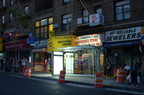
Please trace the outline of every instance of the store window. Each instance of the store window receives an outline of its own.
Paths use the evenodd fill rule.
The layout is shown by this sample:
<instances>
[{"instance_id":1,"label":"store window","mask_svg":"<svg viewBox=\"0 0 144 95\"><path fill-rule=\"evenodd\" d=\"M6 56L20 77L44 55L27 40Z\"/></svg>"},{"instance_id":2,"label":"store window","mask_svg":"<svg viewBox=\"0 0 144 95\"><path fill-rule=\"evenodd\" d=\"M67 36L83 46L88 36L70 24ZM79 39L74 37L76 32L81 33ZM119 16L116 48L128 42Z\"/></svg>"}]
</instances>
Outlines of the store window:
<instances>
[{"instance_id":1,"label":"store window","mask_svg":"<svg viewBox=\"0 0 144 95\"><path fill-rule=\"evenodd\" d=\"M62 16L62 31L66 31L66 30L70 29L72 19L72 15L70 14L66 14Z\"/></svg>"},{"instance_id":2,"label":"store window","mask_svg":"<svg viewBox=\"0 0 144 95\"><path fill-rule=\"evenodd\" d=\"M123 20L131 18L130 17L130 0L124 0L122 1L116 2L115 5L115 19L118 20Z\"/></svg>"}]
</instances>

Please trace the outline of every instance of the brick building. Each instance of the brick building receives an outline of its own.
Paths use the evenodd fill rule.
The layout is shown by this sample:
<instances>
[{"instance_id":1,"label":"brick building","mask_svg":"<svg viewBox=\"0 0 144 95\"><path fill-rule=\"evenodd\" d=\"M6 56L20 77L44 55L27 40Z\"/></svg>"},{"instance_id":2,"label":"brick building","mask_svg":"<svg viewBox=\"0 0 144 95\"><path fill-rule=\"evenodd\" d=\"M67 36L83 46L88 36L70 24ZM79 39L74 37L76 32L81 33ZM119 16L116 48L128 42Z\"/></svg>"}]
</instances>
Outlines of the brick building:
<instances>
[{"instance_id":1,"label":"brick building","mask_svg":"<svg viewBox=\"0 0 144 95\"><path fill-rule=\"evenodd\" d=\"M75 35L77 36L93 34L104 34L106 39L103 44L105 58L104 62L110 61L114 68L118 66L124 66L126 62L131 63L132 59L140 63L141 58L143 54L143 46L141 43L141 30L143 29L144 21L144 16L143 12L144 6L143 7L144 1L142 0L1 0L0 5L1 3L0 16L1 14L0 34L1 38L3 38L3 42L5 51L9 54L23 55L24 57L28 57L30 53L33 57L33 61L39 62L43 61L48 56L45 50L47 46L47 39L53 35L59 36L62 35ZM13 42L24 40L28 37L28 32L32 32L34 37L36 38L35 43L32 47L28 45L24 50L23 47L18 47L12 51L12 47L16 47L14 46L8 45L8 43ZM90 20L90 15L98 13L98 15L102 14L104 18L104 24L100 24L92 26L89 24ZM20 14L23 20L18 20L13 14L17 12L20 13L26 13L24 14ZM8 10L7 9L15 10L15 12ZM26 46L26 41L24 45ZM11 43L13 45L16 43ZM31 47L31 50L28 48ZM8 49L5 47L9 47ZM17 38L14 37L17 36Z\"/></svg>"}]
</instances>

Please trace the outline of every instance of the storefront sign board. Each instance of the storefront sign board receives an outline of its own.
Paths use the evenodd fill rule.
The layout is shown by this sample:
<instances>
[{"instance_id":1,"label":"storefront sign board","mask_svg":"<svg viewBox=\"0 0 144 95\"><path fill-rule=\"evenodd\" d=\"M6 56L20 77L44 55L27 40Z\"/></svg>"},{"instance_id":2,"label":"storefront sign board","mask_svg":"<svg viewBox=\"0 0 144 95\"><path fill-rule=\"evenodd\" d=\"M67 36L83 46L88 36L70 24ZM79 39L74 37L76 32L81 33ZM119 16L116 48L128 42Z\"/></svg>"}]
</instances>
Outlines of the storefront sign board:
<instances>
[{"instance_id":1,"label":"storefront sign board","mask_svg":"<svg viewBox=\"0 0 144 95\"><path fill-rule=\"evenodd\" d=\"M29 48L29 44L27 44L27 40L23 40L19 41L16 41L3 44L3 50L9 50L22 49Z\"/></svg>"},{"instance_id":2,"label":"storefront sign board","mask_svg":"<svg viewBox=\"0 0 144 95\"><path fill-rule=\"evenodd\" d=\"M125 41L136 40L141 39L141 31L142 27L135 27L131 28L117 30L107 31L105 33L105 42L116 42Z\"/></svg>"},{"instance_id":3,"label":"storefront sign board","mask_svg":"<svg viewBox=\"0 0 144 95\"><path fill-rule=\"evenodd\" d=\"M102 14L98 13L96 14L91 14L89 17L89 26L103 25L104 25L104 16Z\"/></svg>"},{"instance_id":4,"label":"storefront sign board","mask_svg":"<svg viewBox=\"0 0 144 95\"><path fill-rule=\"evenodd\" d=\"M53 51L59 51L61 50L55 48L59 48L72 46L76 46L76 40L75 42L76 36L72 35L68 35L66 36L54 36L49 39L48 38L48 42L47 46L48 44L47 48L48 46L47 51L49 53Z\"/></svg>"},{"instance_id":5,"label":"storefront sign board","mask_svg":"<svg viewBox=\"0 0 144 95\"><path fill-rule=\"evenodd\" d=\"M93 34L89 35L85 35L77 37L76 44L77 42L77 46L87 45L98 46L102 46L103 37L105 37L101 34Z\"/></svg>"}]
</instances>

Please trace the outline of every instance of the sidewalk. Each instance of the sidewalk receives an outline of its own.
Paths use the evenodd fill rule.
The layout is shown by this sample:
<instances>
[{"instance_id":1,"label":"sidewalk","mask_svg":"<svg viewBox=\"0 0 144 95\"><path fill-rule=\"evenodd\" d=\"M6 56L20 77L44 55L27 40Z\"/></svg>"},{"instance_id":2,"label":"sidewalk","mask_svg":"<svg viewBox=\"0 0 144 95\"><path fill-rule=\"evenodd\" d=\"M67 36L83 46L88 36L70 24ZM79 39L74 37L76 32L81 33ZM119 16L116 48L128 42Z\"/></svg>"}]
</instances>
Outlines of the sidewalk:
<instances>
[{"instance_id":1,"label":"sidewalk","mask_svg":"<svg viewBox=\"0 0 144 95\"><path fill-rule=\"evenodd\" d=\"M137 86L139 87L133 86L132 88L131 84L124 83L126 82L120 83L116 82L116 78L109 79L103 78L103 87L106 88L120 89L124 90L133 91L140 92L144 92L144 84L141 84L141 83ZM92 86L94 86L95 77L92 75L86 75L70 74L66 74L65 77L66 83L71 83L82 84ZM52 75L45 72L40 72L32 71L31 77L35 78L39 78L44 79L58 81L59 79L59 75ZM10 73L23 76L23 74L22 73L18 73L8 72Z\"/></svg>"}]
</instances>

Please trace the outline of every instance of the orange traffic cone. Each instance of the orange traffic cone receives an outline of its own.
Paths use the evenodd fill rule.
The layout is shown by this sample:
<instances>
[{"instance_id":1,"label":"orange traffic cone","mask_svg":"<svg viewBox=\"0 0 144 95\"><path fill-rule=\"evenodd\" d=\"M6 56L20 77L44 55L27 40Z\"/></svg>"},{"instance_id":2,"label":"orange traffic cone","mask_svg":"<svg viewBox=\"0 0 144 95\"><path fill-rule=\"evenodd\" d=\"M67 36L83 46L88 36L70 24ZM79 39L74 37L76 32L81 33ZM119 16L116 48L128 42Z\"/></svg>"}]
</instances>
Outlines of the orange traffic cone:
<instances>
[{"instance_id":1,"label":"orange traffic cone","mask_svg":"<svg viewBox=\"0 0 144 95\"><path fill-rule=\"evenodd\" d=\"M24 77L31 77L31 68L26 68L25 72L24 73Z\"/></svg>"}]
</instances>

